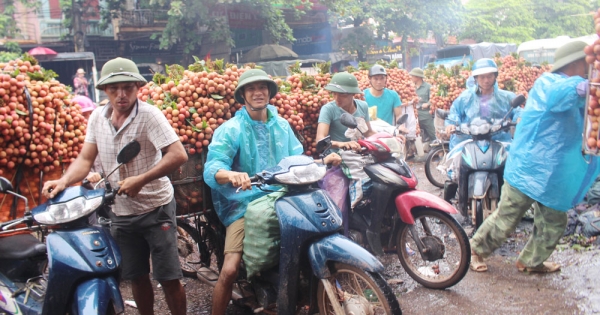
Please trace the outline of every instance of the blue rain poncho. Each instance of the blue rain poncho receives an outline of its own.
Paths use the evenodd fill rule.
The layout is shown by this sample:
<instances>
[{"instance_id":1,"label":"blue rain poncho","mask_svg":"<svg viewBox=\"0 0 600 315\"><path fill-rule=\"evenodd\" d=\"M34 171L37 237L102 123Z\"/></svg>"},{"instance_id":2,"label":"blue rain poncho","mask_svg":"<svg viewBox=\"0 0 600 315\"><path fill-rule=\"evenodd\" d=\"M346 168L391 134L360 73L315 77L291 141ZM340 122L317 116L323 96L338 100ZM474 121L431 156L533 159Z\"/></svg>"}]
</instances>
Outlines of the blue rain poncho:
<instances>
[{"instance_id":1,"label":"blue rain poncho","mask_svg":"<svg viewBox=\"0 0 600 315\"><path fill-rule=\"evenodd\" d=\"M599 172L597 157L582 156L582 137L584 121L585 99L577 94L576 86L585 79L578 76L569 77L554 73L545 73L536 80L528 98L525 108L521 114L521 120L517 127L505 169L505 179L509 184L536 201L548 207L561 211L566 211L581 201Z\"/></svg>"},{"instance_id":2,"label":"blue rain poncho","mask_svg":"<svg viewBox=\"0 0 600 315\"><path fill-rule=\"evenodd\" d=\"M476 118L502 119L511 108L510 102L517 96L512 92L499 89L495 82L493 94L487 103L487 106L481 106L482 97L478 96L476 92L479 86L475 85L462 92L459 96L453 103L450 109L450 112L445 122L445 126L452 125L459 126L464 123L469 124ZM450 139L450 149L454 148L455 145L470 138L469 136L453 134ZM493 139L498 141L507 142L511 142L511 136L509 132L502 132L494 135ZM513 122L519 117L520 107L513 109L509 117Z\"/></svg>"},{"instance_id":3,"label":"blue rain poncho","mask_svg":"<svg viewBox=\"0 0 600 315\"><path fill-rule=\"evenodd\" d=\"M275 166L285 157L302 154L304 148L295 136L292 129L287 121L277 115L277 109L269 104L267 122L255 121L251 119L245 107L237 111L234 117L216 129L209 147L203 175L205 183L212 188L213 204L222 223L227 226L243 216L249 203L253 200L267 194L257 188L236 193L236 189L230 183L221 185L215 180L215 174L220 170L245 172L252 176L267 168ZM277 190L281 187L266 187L272 190Z\"/></svg>"}]
</instances>

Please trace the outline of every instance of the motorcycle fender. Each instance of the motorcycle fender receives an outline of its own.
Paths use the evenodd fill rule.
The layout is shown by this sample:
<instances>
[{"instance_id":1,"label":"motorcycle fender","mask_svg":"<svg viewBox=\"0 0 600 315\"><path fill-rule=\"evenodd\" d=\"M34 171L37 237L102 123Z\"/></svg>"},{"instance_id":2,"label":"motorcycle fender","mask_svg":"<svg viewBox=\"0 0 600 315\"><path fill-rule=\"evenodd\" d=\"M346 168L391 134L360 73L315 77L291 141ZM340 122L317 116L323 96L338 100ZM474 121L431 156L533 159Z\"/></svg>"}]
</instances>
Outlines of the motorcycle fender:
<instances>
[{"instance_id":1,"label":"motorcycle fender","mask_svg":"<svg viewBox=\"0 0 600 315\"><path fill-rule=\"evenodd\" d=\"M497 198L499 195L498 178L496 173L484 172L474 172L469 174L468 183L469 183L468 192L468 199L482 199L489 190L490 192L490 198Z\"/></svg>"},{"instance_id":2,"label":"motorcycle fender","mask_svg":"<svg viewBox=\"0 0 600 315\"><path fill-rule=\"evenodd\" d=\"M73 314L84 315L100 315L107 314L111 303L115 310L115 314L121 314L124 310L124 305L122 297L119 290L119 285L115 278L111 276L104 278L96 278L87 280L79 284L74 293Z\"/></svg>"},{"instance_id":3,"label":"motorcycle fender","mask_svg":"<svg viewBox=\"0 0 600 315\"><path fill-rule=\"evenodd\" d=\"M450 204L441 198L427 192L418 190L411 190L399 194L395 199L396 208L401 219L404 223L411 225L415 223L411 210L417 207L423 207L436 209L451 214L455 214L459 212Z\"/></svg>"},{"instance_id":4,"label":"motorcycle fender","mask_svg":"<svg viewBox=\"0 0 600 315\"><path fill-rule=\"evenodd\" d=\"M314 275L321 280L331 276L327 262L332 261L344 263L371 272L382 272L384 268L377 258L370 253L365 249L343 236L338 234L334 234L318 240L310 245L308 252L309 260L311 264Z\"/></svg>"}]
</instances>

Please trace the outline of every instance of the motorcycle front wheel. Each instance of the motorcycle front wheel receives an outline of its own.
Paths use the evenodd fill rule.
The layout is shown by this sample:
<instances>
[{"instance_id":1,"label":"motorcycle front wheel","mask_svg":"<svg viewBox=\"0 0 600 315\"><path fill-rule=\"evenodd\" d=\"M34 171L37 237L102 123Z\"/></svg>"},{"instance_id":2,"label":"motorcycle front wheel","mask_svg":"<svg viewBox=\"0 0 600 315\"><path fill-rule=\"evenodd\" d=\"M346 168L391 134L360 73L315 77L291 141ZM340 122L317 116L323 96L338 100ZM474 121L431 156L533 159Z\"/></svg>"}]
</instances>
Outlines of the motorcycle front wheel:
<instances>
[{"instance_id":1,"label":"motorcycle front wheel","mask_svg":"<svg viewBox=\"0 0 600 315\"><path fill-rule=\"evenodd\" d=\"M452 216L439 210L431 209L418 209L412 212L416 223L412 225L401 223L396 240L397 253L404 270L416 281L427 288L436 289L444 289L455 285L466 275L470 262L470 245L467 235L460 225ZM420 252L417 242L423 244ZM411 230L416 234L414 236Z\"/></svg>"},{"instance_id":2,"label":"motorcycle front wheel","mask_svg":"<svg viewBox=\"0 0 600 315\"><path fill-rule=\"evenodd\" d=\"M448 148L443 145L440 145L436 147L431 149L428 155L424 166L427 179L435 186L439 188L444 188L444 182L449 178L446 174L442 172L438 169L438 165L446 163L446 155Z\"/></svg>"},{"instance_id":3,"label":"motorcycle front wheel","mask_svg":"<svg viewBox=\"0 0 600 315\"><path fill-rule=\"evenodd\" d=\"M334 300L339 301L339 305L345 314L377 314L398 315L402 314L398 300L387 283L380 274L366 271L353 266L341 263L333 263L330 269L332 277L328 279L334 291ZM322 281L320 281L318 286L317 295L318 306L320 315L325 315L336 314L332 305L331 300Z\"/></svg>"}]
</instances>

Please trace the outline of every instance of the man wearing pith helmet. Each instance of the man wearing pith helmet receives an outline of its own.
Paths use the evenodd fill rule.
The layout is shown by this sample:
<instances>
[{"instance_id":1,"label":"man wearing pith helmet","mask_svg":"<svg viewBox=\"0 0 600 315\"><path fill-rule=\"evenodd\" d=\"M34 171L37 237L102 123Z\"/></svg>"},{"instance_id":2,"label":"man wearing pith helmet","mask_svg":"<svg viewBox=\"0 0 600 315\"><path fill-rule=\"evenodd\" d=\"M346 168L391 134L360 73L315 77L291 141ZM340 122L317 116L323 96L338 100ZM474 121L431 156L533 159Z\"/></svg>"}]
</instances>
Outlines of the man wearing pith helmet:
<instances>
[{"instance_id":1,"label":"man wearing pith helmet","mask_svg":"<svg viewBox=\"0 0 600 315\"><path fill-rule=\"evenodd\" d=\"M138 89L148 82L139 74L137 66L129 59L117 58L109 61L103 66L100 79L96 87L107 94L109 101L106 105L93 112L88 121L86 138L81 152L61 179L44 184L43 194L50 199L66 187L82 180L87 176L98 155L103 171L109 172L117 166L116 156L120 149L134 139L140 143L141 150L137 156L106 179L115 187L120 187L109 215L112 222L111 232L122 253L121 278L131 281L133 296L140 314L154 314L154 295L150 277L150 259L152 259L152 276L162 286L167 304L172 314L186 314L186 294L180 282L182 276L177 249L174 190L167 176L187 161L187 155L178 137L161 111L137 98Z\"/></svg>"},{"instance_id":2,"label":"man wearing pith helmet","mask_svg":"<svg viewBox=\"0 0 600 315\"><path fill-rule=\"evenodd\" d=\"M588 66L585 61L584 49L587 44L582 41L572 41L558 48L555 53L555 61L551 73L544 73L535 82L530 92L513 140L505 167L504 180L498 210L485 220L471 241L472 254L471 269L477 271L487 271L487 266L483 259L491 254L494 250L502 245L532 204L534 209L534 231L516 261L516 268L521 272L549 273L559 271L561 267L559 263L547 261L563 235L568 220L566 211L581 201L599 172L598 156L581 156L581 139L584 125L585 97L588 86L587 77Z\"/></svg>"},{"instance_id":3,"label":"man wearing pith helmet","mask_svg":"<svg viewBox=\"0 0 600 315\"><path fill-rule=\"evenodd\" d=\"M212 307L212 314L225 314L232 292L233 284L236 279L243 253L244 227L244 216L250 202L268 194L251 186L250 176L276 165L285 157L303 154L303 149L287 120L279 116L276 108L268 103L278 92L277 84L262 70L252 69L244 72L240 77L234 95L236 101L244 106L236 112L235 116L216 129L209 147L203 175L206 184L211 187L213 203L219 218L226 227L226 234L224 250L224 262L217 283L213 292ZM342 161L337 155L329 155L321 162L336 165ZM239 187L244 192L237 193Z\"/></svg>"},{"instance_id":4,"label":"man wearing pith helmet","mask_svg":"<svg viewBox=\"0 0 600 315\"><path fill-rule=\"evenodd\" d=\"M345 136L345 132L348 128L341 124L340 119L342 113L346 112L356 117L360 128L362 124L364 129L362 130L365 136L370 136L374 133L371 127L370 122L367 103L363 101L353 98L355 94L362 94L355 76L347 72L341 72L334 75L329 83L325 87L326 90L331 92L334 100L324 105L321 109L318 120L318 124L316 136L317 141L330 135L332 147L337 149L342 148L352 149L356 151L360 150L360 145L356 142Z\"/></svg>"}]
</instances>

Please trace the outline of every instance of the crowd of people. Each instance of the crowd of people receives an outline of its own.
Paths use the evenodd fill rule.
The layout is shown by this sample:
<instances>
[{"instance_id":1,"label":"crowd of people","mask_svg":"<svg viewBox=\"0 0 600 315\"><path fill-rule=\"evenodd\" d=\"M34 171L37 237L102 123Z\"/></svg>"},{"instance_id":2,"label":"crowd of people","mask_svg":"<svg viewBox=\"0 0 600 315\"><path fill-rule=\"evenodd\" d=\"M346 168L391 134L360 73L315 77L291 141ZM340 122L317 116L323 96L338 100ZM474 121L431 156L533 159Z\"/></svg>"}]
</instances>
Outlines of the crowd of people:
<instances>
[{"instance_id":1,"label":"crowd of people","mask_svg":"<svg viewBox=\"0 0 600 315\"><path fill-rule=\"evenodd\" d=\"M75 80L76 100L88 120L87 136L81 153L60 179L46 182L43 188L44 196L51 198L68 186L87 178L92 182L99 181L98 171L114 168L116 151L133 139L142 143L142 151L129 165L110 179L121 186L109 216L112 221L111 232L123 252L122 279L131 281L133 297L141 314L153 314L153 292L150 280L150 273L162 286L171 314L186 314L186 296L180 281L182 275L177 253L173 188L167 176L187 160L187 155L179 139L159 109L138 99L137 92L146 82L131 59L115 58L104 65L96 88L105 91L109 103L98 108L86 97L87 83L81 70ZM584 161L576 138L580 138L583 124L587 71L583 49L586 43L574 41L557 49L553 72L543 74L535 83L523 110L515 112L513 119L519 121L507 162L498 210L485 220L471 240L471 269L478 272L487 270L484 259L505 241L525 212L533 204L535 211L535 228L529 241L518 257L516 267L521 271L548 273L560 270L560 265L547 261L566 227L566 210L581 200L599 171L596 157ZM277 92L277 85L263 70L254 69L243 72L235 91L235 100L243 106L235 115L216 130L209 146L203 179L211 189L215 209L226 230L224 262L213 295L212 314L225 314L242 258L244 231L244 214L249 203L266 194L251 187L250 175L275 165L285 157L303 154L303 149L286 120L278 116L276 108L268 103ZM376 65L369 70L370 87L362 92L354 75L344 72L335 74L325 89L331 92L334 100L323 106L318 119L317 140L330 136L333 149L360 150L360 145L348 137L339 117L345 112L354 116L365 137L373 134L368 107L377 107L377 118L395 126L398 117L406 113L410 118L400 128L406 136L401 138L410 144L416 137L416 124L420 125L422 140L428 142L436 139L429 103L431 86L423 81L423 70L416 68L409 72L418 94L418 101L403 104L396 92L387 88L386 68ZM447 121L447 131L452 132L458 124L480 117L501 117L509 111L513 93L499 89L496 80L498 68L490 58L476 61L473 69L474 85L463 92L454 103ZM333 152L318 163L339 165L343 159ZM449 181L444 193L448 201L456 191L455 182ZM460 136L452 135L452 145L461 141ZM353 95L365 93L365 101L358 100Z\"/></svg>"}]
</instances>

